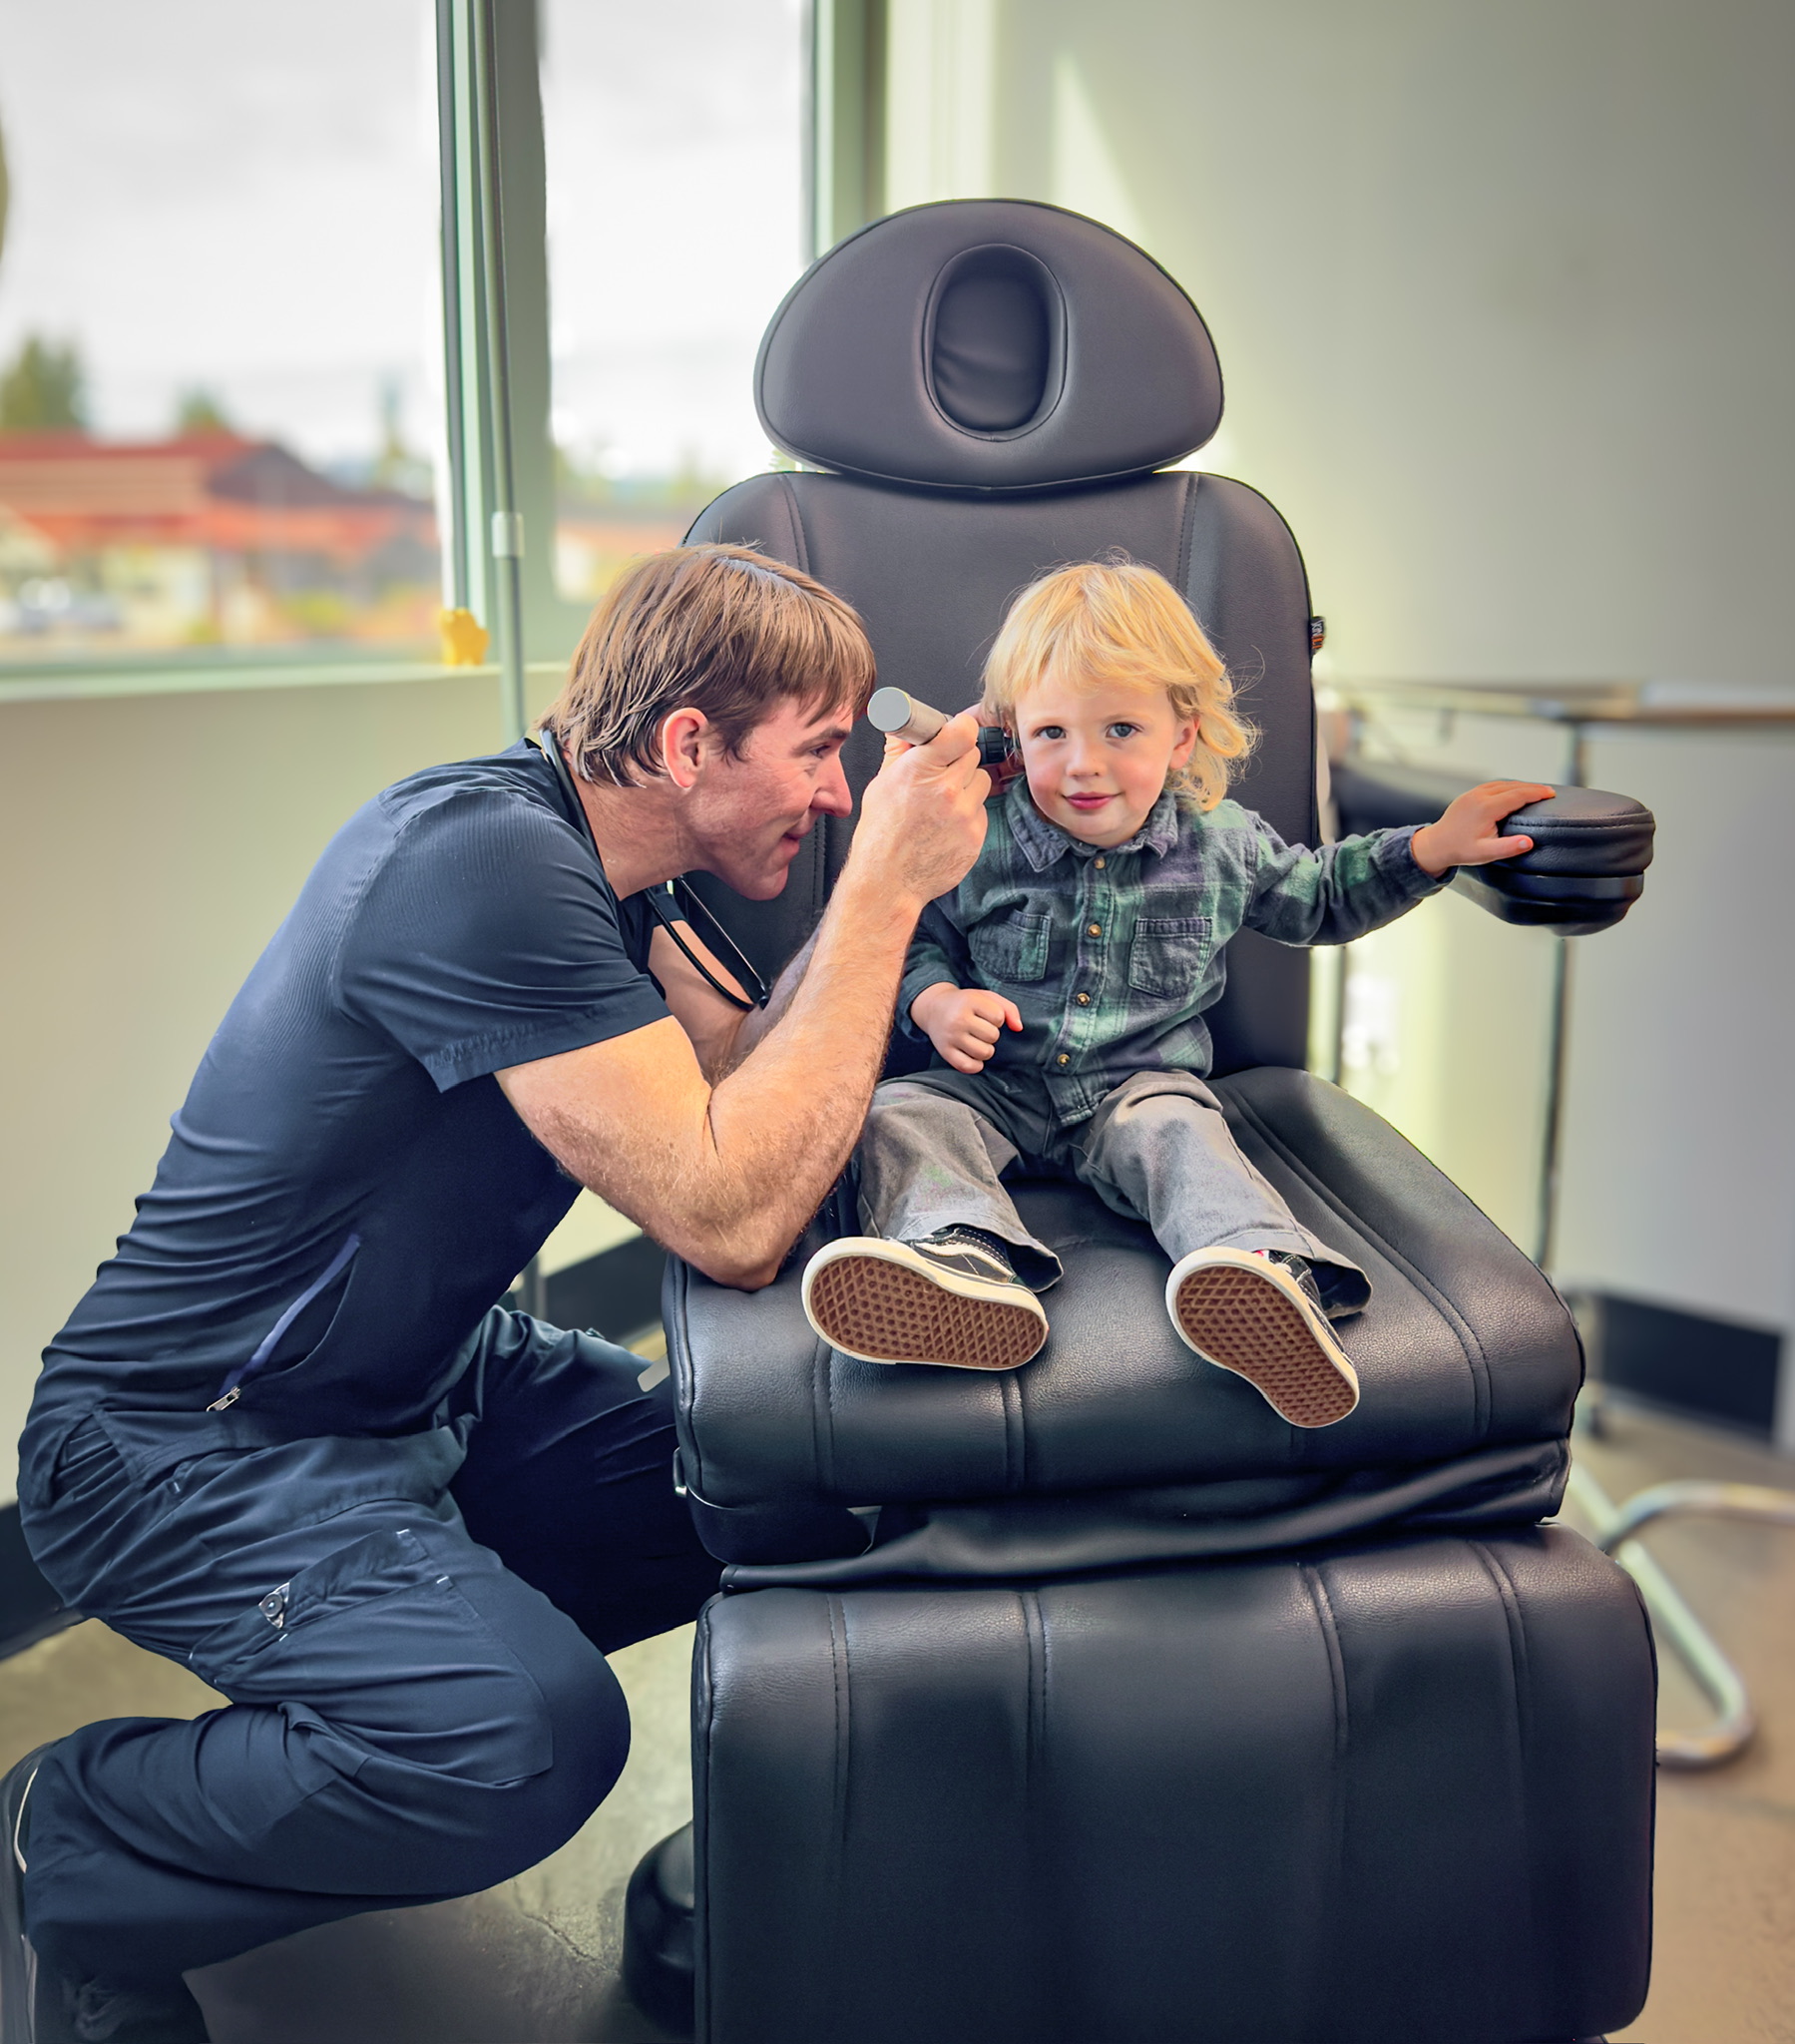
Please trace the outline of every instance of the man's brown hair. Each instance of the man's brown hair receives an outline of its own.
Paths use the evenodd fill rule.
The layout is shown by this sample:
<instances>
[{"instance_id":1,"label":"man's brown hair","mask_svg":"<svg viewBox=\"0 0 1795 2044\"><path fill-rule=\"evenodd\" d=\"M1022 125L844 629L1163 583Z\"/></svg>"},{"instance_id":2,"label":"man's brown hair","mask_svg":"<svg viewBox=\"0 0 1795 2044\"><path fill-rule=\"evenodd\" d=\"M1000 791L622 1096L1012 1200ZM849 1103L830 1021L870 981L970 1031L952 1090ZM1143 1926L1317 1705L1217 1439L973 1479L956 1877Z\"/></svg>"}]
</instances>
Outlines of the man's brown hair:
<instances>
[{"instance_id":1,"label":"man's brown hair","mask_svg":"<svg viewBox=\"0 0 1795 2044\"><path fill-rule=\"evenodd\" d=\"M671 549L636 561L603 598L587 626L560 696L542 719L581 777L627 785L661 774L660 730L666 716L682 707L700 710L730 753L739 755L750 732L783 701L861 715L875 683L874 659L861 621L851 607L811 577L739 545L703 544Z\"/></svg>"}]
</instances>

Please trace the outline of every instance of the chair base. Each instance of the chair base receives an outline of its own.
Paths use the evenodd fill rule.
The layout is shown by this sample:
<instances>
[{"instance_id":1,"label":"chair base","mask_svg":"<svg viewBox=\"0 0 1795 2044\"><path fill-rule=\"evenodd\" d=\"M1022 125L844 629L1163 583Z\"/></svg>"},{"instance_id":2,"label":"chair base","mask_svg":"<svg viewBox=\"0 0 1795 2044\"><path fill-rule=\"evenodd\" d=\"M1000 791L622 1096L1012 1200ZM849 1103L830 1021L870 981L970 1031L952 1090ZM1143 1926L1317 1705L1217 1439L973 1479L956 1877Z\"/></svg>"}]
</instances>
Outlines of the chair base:
<instances>
[{"instance_id":1,"label":"chair base","mask_svg":"<svg viewBox=\"0 0 1795 2044\"><path fill-rule=\"evenodd\" d=\"M622 1973L625 1990L637 2007L660 2026L678 2035L690 2035L693 2022L693 1875L692 1828L688 1823L650 1849L634 1870L626 1892Z\"/></svg>"},{"instance_id":2,"label":"chair base","mask_svg":"<svg viewBox=\"0 0 1795 2044\"><path fill-rule=\"evenodd\" d=\"M696 2034L708 2044L1122 2044L1183 2035L1223 2044L1532 2044L1620 2028L1643 2004L1648 1964L1653 1682L1648 1631L1631 1581L1571 1532L1545 1528L1486 1539L1420 1538L1329 1553L1013 1587L769 1589L713 1600L700 1624L696 1682Z\"/></svg>"}]
</instances>

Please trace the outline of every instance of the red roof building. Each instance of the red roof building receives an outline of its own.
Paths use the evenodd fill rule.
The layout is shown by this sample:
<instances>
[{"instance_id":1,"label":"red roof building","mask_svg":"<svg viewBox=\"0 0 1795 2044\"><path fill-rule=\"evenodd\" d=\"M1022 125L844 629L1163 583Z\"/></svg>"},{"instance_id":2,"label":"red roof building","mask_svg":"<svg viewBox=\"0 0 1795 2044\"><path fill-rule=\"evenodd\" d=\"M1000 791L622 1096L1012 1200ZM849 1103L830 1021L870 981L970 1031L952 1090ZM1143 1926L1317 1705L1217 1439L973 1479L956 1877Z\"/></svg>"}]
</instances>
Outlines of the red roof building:
<instances>
[{"instance_id":1,"label":"red roof building","mask_svg":"<svg viewBox=\"0 0 1795 2044\"><path fill-rule=\"evenodd\" d=\"M156 442L108 443L71 431L0 432L0 503L37 530L66 559L120 546L181 546L245 556L306 558L349 576L389 548L408 554L436 547L432 506L395 490L347 488L310 468L277 443L250 440L228 432L201 432Z\"/></svg>"}]
</instances>

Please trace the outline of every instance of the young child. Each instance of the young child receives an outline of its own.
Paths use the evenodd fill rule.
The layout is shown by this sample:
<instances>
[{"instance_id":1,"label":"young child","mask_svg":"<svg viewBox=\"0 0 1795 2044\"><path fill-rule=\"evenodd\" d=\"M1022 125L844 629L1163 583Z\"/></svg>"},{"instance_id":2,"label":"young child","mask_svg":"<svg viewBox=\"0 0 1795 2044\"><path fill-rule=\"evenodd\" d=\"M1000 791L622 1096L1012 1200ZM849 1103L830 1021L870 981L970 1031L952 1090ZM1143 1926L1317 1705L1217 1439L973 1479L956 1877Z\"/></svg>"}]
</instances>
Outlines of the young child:
<instances>
[{"instance_id":1,"label":"young child","mask_svg":"<svg viewBox=\"0 0 1795 2044\"><path fill-rule=\"evenodd\" d=\"M806 1266L802 1301L813 1328L837 1349L873 1361L1010 1369L1034 1357L1049 1331L1039 1294L1061 1277L1059 1259L1029 1232L999 1180L1012 1164L1088 1184L1115 1211L1146 1222L1173 1264L1164 1294L1174 1328L1200 1356L1247 1379L1294 1426L1331 1425L1355 1408L1358 1378L1330 1322L1365 1305L1365 1274L1301 1225L1236 1145L1206 1084L1211 1042L1202 1016L1223 992L1226 942L1243 926L1290 945L1347 942L1391 920L1440 887L1453 868L1525 852L1532 839L1495 834L1502 818L1552 789L1508 780L1471 789L1427 827L1376 831L1313 850L1286 846L1262 819L1225 796L1229 771L1251 745L1222 665L1172 585L1143 565L1068 567L1033 584L1015 603L986 664L985 707L1016 739L1026 772L990 804L987 842L967 880L924 912L899 995L899 1018L931 1042L939 1062L922 1074L878 1086L858 1153L863 1236L829 1243Z\"/></svg>"}]
</instances>

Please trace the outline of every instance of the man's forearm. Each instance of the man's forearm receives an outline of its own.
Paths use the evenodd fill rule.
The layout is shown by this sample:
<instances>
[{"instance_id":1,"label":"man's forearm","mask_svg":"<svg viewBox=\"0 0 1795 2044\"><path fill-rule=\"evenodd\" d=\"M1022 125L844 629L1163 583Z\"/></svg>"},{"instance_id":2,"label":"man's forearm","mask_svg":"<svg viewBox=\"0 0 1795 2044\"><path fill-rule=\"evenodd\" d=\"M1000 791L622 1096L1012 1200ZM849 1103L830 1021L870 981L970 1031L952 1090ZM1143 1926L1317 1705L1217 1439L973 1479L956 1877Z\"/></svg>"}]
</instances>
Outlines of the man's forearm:
<instances>
[{"instance_id":1,"label":"man's forearm","mask_svg":"<svg viewBox=\"0 0 1795 2044\"><path fill-rule=\"evenodd\" d=\"M805 951L787 968L752 1049L711 1092L707 1120L721 1197L711 1225L739 1283L770 1280L785 1250L820 1204L851 1155L884 1060L893 1004L917 910L855 875L850 867L838 883L828 910Z\"/></svg>"}]
</instances>

